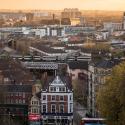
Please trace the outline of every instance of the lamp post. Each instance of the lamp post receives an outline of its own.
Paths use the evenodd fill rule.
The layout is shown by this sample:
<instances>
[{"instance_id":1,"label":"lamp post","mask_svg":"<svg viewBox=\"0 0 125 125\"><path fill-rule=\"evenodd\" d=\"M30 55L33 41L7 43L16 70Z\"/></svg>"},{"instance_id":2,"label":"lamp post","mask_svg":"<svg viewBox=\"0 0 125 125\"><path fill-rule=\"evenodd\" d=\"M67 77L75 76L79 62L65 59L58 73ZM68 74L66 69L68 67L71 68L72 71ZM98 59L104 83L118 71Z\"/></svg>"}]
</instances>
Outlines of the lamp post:
<instances>
[{"instance_id":1,"label":"lamp post","mask_svg":"<svg viewBox=\"0 0 125 125\"><path fill-rule=\"evenodd\" d=\"M58 125L57 122L57 110L56 112L56 118L55 122L56 120L56 125Z\"/></svg>"},{"instance_id":2,"label":"lamp post","mask_svg":"<svg viewBox=\"0 0 125 125\"><path fill-rule=\"evenodd\" d=\"M11 125L10 122L10 111L9 114L9 125Z\"/></svg>"}]
</instances>

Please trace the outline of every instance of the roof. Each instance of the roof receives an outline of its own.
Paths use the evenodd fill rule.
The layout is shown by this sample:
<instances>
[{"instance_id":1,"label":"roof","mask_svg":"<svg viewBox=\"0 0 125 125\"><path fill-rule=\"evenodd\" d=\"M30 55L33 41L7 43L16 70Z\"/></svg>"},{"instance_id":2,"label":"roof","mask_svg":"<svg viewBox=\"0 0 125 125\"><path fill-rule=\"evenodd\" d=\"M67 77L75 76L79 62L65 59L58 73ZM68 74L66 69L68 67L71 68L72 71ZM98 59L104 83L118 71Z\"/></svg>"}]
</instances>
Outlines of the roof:
<instances>
[{"instance_id":1,"label":"roof","mask_svg":"<svg viewBox=\"0 0 125 125\"><path fill-rule=\"evenodd\" d=\"M50 47L66 47L66 45L61 43L57 44L54 44Z\"/></svg>"},{"instance_id":2,"label":"roof","mask_svg":"<svg viewBox=\"0 0 125 125\"><path fill-rule=\"evenodd\" d=\"M43 44L39 44L37 45L32 45L31 47L37 48L37 49L47 53L64 53L66 52L61 49L54 49L50 47L46 46L41 45Z\"/></svg>"},{"instance_id":3,"label":"roof","mask_svg":"<svg viewBox=\"0 0 125 125\"><path fill-rule=\"evenodd\" d=\"M47 77L47 80L46 78L45 83L43 87L43 91L47 90L48 91L49 90L49 86L52 85L52 84L55 80L57 83L59 77L59 82L60 80L63 84L64 82L64 86L65 85L67 89L72 90L72 85L71 78L68 76L55 76L57 77L53 76L55 77Z\"/></svg>"},{"instance_id":4,"label":"roof","mask_svg":"<svg viewBox=\"0 0 125 125\"><path fill-rule=\"evenodd\" d=\"M65 50L80 50L80 47L76 46L67 46L66 45Z\"/></svg>"},{"instance_id":5,"label":"roof","mask_svg":"<svg viewBox=\"0 0 125 125\"><path fill-rule=\"evenodd\" d=\"M69 68L72 69L83 69L88 70L88 62L86 61L70 61L72 62L68 62Z\"/></svg>"},{"instance_id":6,"label":"roof","mask_svg":"<svg viewBox=\"0 0 125 125\"><path fill-rule=\"evenodd\" d=\"M99 68L110 69L114 67L114 66L119 64L121 61L119 60L103 60L101 61L96 63L95 66L95 67Z\"/></svg>"},{"instance_id":7,"label":"roof","mask_svg":"<svg viewBox=\"0 0 125 125\"><path fill-rule=\"evenodd\" d=\"M74 45L80 44L84 44L86 42L84 41L70 41L66 44L76 44Z\"/></svg>"},{"instance_id":8,"label":"roof","mask_svg":"<svg viewBox=\"0 0 125 125\"><path fill-rule=\"evenodd\" d=\"M27 70L22 67L20 62L16 61L17 60L7 59L0 59L0 68L1 74L4 78L8 78L7 83L10 84L28 84L32 85L34 82L34 80L32 74ZM4 82L3 80L2 82Z\"/></svg>"},{"instance_id":9,"label":"roof","mask_svg":"<svg viewBox=\"0 0 125 125\"><path fill-rule=\"evenodd\" d=\"M37 93L36 92L36 97L40 99L41 97L41 91Z\"/></svg>"},{"instance_id":10,"label":"roof","mask_svg":"<svg viewBox=\"0 0 125 125\"><path fill-rule=\"evenodd\" d=\"M27 92L31 93L32 91L32 85L0 85L0 91L5 90L5 92Z\"/></svg>"},{"instance_id":11,"label":"roof","mask_svg":"<svg viewBox=\"0 0 125 125\"><path fill-rule=\"evenodd\" d=\"M56 76L53 81L52 81L50 85L57 84L59 84L62 85L60 84L64 85L65 84L61 79L59 76Z\"/></svg>"}]
</instances>

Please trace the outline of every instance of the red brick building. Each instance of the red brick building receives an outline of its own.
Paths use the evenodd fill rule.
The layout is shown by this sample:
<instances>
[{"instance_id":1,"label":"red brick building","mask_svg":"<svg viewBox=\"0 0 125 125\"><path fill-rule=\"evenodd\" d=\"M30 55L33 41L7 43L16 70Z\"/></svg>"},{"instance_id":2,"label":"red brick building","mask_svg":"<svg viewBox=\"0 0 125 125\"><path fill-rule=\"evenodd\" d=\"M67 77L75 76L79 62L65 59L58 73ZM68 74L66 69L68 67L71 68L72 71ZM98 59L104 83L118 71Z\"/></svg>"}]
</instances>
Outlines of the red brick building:
<instances>
[{"instance_id":1,"label":"red brick building","mask_svg":"<svg viewBox=\"0 0 125 125\"><path fill-rule=\"evenodd\" d=\"M56 77L49 80L48 79L46 83L42 90L41 95L41 111L43 118L43 120L44 124L48 124L48 125L53 123L53 125L57 124L64 125L68 125L72 124L73 116L73 93L71 83L71 79L70 81L69 77L64 77L56 76Z\"/></svg>"},{"instance_id":2,"label":"red brick building","mask_svg":"<svg viewBox=\"0 0 125 125\"><path fill-rule=\"evenodd\" d=\"M30 99L32 96L32 86L35 82L34 83L33 77L30 73L30 72L25 69L21 66L21 63L16 60L10 59L0 59L0 92L4 95L3 100L3 102L0 102L1 103L0 108L0 112L1 114L10 112L11 114L16 116L19 115L27 115L28 113L28 107ZM8 112L6 112L7 108L8 110Z\"/></svg>"}]
</instances>

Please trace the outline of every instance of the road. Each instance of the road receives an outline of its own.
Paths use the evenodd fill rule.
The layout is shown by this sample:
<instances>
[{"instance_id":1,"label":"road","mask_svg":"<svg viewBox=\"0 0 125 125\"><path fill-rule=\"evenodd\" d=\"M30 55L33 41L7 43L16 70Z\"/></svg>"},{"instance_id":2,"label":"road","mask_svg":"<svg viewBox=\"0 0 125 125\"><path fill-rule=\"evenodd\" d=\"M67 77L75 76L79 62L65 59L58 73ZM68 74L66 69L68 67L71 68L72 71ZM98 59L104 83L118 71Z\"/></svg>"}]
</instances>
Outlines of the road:
<instances>
[{"instance_id":1,"label":"road","mask_svg":"<svg viewBox=\"0 0 125 125\"><path fill-rule=\"evenodd\" d=\"M74 116L73 121L74 119L73 125L80 125L80 121L83 116L84 118L87 112L87 109L83 106L78 103L74 102Z\"/></svg>"}]
</instances>

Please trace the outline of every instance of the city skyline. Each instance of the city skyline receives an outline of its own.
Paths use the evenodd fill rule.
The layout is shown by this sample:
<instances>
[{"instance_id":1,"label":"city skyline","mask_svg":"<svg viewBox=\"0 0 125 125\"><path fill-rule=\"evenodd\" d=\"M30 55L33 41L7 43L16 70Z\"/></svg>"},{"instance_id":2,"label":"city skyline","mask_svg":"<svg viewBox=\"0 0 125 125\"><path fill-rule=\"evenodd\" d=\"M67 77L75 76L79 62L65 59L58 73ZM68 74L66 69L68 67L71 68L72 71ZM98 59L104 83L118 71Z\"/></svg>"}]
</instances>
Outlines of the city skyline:
<instances>
[{"instance_id":1,"label":"city skyline","mask_svg":"<svg viewBox=\"0 0 125 125\"><path fill-rule=\"evenodd\" d=\"M1 0L0 9L11 9L15 10L18 9L45 9L49 10L47 9L57 10L57 9L59 10L65 8L78 8L82 10L114 10L125 11L125 7L124 9L125 4L125 0L72 0L74 1L70 0L43 0L45 1L41 0L37 0L37 2L34 0L18 0L18 3L17 0Z\"/></svg>"}]
</instances>

